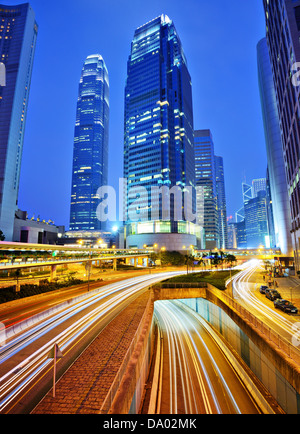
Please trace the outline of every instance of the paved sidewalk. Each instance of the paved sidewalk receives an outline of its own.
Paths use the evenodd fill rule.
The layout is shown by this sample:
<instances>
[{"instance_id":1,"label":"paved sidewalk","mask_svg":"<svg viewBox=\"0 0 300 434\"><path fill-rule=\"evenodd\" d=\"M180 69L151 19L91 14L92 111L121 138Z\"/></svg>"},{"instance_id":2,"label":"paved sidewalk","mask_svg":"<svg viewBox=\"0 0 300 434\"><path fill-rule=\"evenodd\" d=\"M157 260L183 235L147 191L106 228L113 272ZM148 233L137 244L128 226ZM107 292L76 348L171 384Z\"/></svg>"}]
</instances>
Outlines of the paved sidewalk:
<instances>
[{"instance_id":1,"label":"paved sidewalk","mask_svg":"<svg viewBox=\"0 0 300 434\"><path fill-rule=\"evenodd\" d=\"M300 312L300 279L296 277L291 276L289 277L277 277L274 279L276 283L277 281L278 286L276 288L281 295L283 299L285 299L291 301L299 310ZM261 285L268 284L263 281L263 274L261 274ZM272 286L272 289L274 289L274 286Z\"/></svg>"},{"instance_id":2,"label":"paved sidewalk","mask_svg":"<svg viewBox=\"0 0 300 434\"><path fill-rule=\"evenodd\" d=\"M34 410L31 414L97 414L99 411L103 402L120 367L144 313L150 295L147 293L140 297L117 316L82 354L62 377L58 382L56 386L56 398L52 398L52 389Z\"/></svg>"}]
</instances>

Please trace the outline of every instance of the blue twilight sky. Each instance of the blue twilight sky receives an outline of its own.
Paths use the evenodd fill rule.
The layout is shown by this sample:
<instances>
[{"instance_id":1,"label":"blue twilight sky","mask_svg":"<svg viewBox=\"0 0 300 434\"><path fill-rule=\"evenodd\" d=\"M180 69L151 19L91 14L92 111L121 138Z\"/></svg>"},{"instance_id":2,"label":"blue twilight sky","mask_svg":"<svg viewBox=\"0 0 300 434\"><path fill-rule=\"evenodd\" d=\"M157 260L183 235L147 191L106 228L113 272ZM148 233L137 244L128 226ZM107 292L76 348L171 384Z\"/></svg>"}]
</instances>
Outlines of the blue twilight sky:
<instances>
[{"instance_id":1,"label":"blue twilight sky","mask_svg":"<svg viewBox=\"0 0 300 434\"><path fill-rule=\"evenodd\" d=\"M195 129L211 129L214 139L216 154L224 157L228 214L233 214L242 205L241 186L243 179L250 183L253 178L266 177L266 153L257 78L256 45L265 34L264 12L261 0L150 0L30 0L36 14L39 30L27 119L20 187L19 207L46 220L51 219L68 227L69 221L73 142L78 86L83 62L88 55L98 53L103 56L108 68L110 80L110 141L109 184L117 187L119 178L123 176L123 139L124 91L127 63L134 31L138 27L163 13L167 14L174 22L186 55L193 85L194 119ZM18 1L2 0L3 4L14 5Z\"/></svg>"}]
</instances>

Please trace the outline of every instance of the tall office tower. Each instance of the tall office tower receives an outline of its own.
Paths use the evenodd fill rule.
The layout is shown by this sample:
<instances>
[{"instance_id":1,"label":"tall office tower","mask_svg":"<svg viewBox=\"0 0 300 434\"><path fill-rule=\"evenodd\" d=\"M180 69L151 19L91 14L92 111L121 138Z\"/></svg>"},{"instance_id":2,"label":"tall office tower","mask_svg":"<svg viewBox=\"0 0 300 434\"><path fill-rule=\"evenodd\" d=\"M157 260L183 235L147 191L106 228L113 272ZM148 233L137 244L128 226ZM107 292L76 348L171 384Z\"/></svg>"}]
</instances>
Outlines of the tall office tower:
<instances>
[{"instance_id":1,"label":"tall office tower","mask_svg":"<svg viewBox=\"0 0 300 434\"><path fill-rule=\"evenodd\" d=\"M232 222L228 222L228 249L236 249L237 247L237 230L236 223Z\"/></svg>"},{"instance_id":2,"label":"tall office tower","mask_svg":"<svg viewBox=\"0 0 300 434\"><path fill-rule=\"evenodd\" d=\"M253 198L253 191L252 186L249 185L245 183L242 183L242 188L243 202L244 206L247 202Z\"/></svg>"},{"instance_id":3,"label":"tall office tower","mask_svg":"<svg viewBox=\"0 0 300 434\"><path fill-rule=\"evenodd\" d=\"M216 184L217 200L218 211L219 227L220 248L225 250L228 246L228 241L227 212L226 195L225 184L224 169L223 158L215 155Z\"/></svg>"},{"instance_id":4,"label":"tall office tower","mask_svg":"<svg viewBox=\"0 0 300 434\"><path fill-rule=\"evenodd\" d=\"M178 34L172 21L165 14L136 29L127 66L127 78L125 92L125 110L124 177L127 181L124 204L126 225L125 238L127 247L155 246L162 248L177 250L197 243L195 231L199 234L194 222L197 217L189 215L195 208L194 194L187 195L181 206L182 189L195 187L192 87L186 60ZM168 201L169 189L177 189L179 194L175 201L174 196ZM165 187L164 191L158 192L158 187ZM184 206L188 212L183 213Z\"/></svg>"},{"instance_id":5,"label":"tall office tower","mask_svg":"<svg viewBox=\"0 0 300 434\"><path fill-rule=\"evenodd\" d=\"M245 208L244 210L245 204L247 204L249 200L253 198L253 191L252 186L247 184L248 183L243 182L242 185L242 189L243 205L236 213L236 222L238 223L244 221L245 217Z\"/></svg>"},{"instance_id":6,"label":"tall office tower","mask_svg":"<svg viewBox=\"0 0 300 434\"><path fill-rule=\"evenodd\" d=\"M273 203L271 190L270 181L269 170L267 167L266 188L266 199L267 215L268 225L269 239L269 243L271 248L276 248L276 240L275 231L274 220Z\"/></svg>"},{"instance_id":7,"label":"tall office tower","mask_svg":"<svg viewBox=\"0 0 300 434\"><path fill-rule=\"evenodd\" d=\"M104 61L101 55L96 54L88 56L83 66L79 87L79 94L77 106L77 112L74 142L72 187L71 200L70 225L70 231L74 232L95 231L102 231L105 227L105 223L100 221L99 216L97 216L97 208L100 202L100 198L98 194L98 189L103 186L107 186L108 180L108 153L109 131L109 81L108 72Z\"/></svg>"},{"instance_id":8,"label":"tall office tower","mask_svg":"<svg viewBox=\"0 0 300 434\"><path fill-rule=\"evenodd\" d=\"M195 158L196 180L197 188L203 189L204 201L204 206L197 201L197 212L202 214L198 216L198 221L202 224L204 229L205 245L206 249L220 248L219 225L218 205L217 196L216 171L213 137L210 130L196 130L194 134L195 148ZM202 206L203 214L200 210Z\"/></svg>"},{"instance_id":9,"label":"tall office tower","mask_svg":"<svg viewBox=\"0 0 300 434\"><path fill-rule=\"evenodd\" d=\"M281 129L284 159L288 190L290 202L291 222L291 230L296 269L300 270L300 247L299 243L300 235L300 147L300 83L296 72L299 68L294 64L300 61L300 47L299 43L300 31L300 1L290 0L275 1L264 0L264 6L266 14L267 39L278 108Z\"/></svg>"},{"instance_id":10,"label":"tall office tower","mask_svg":"<svg viewBox=\"0 0 300 434\"><path fill-rule=\"evenodd\" d=\"M272 200L274 227L274 239L271 240L271 246L280 248L283 255L293 257L293 246L291 234L291 215L287 182L283 152L283 148L279 116L272 70L266 37L257 44L257 56L259 84L266 145L269 177L270 189L270 193ZM286 133L286 126L284 130Z\"/></svg>"},{"instance_id":11,"label":"tall office tower","mask_svg":"<svg viewBox=\"0 0 300 434\"><path fill-rule=\"evenodd\" d=\"M252 249L256 249L260 247L260 246L269 247L269 236L267 215L266 196L266 191L260 191L257 193L257 197L249 200L245 205L245 221L247 244L247 248Z\"/></svg>"},{"instance_id":12,"label":"tall office tower","mask_svg":"<svg viewBox=\"0 0 300 434\"><path fill-rule=\"evenodd\" d=\"M260 191L266 191L266 178L261 178L257 179L254 179L252 182L252 191L253 197L257 197L257 193Z\"/></svg>"},{"instance_id":13,"label":"tall office tower","mask_svg":"<svg viewBox=\"0 0 300 434\"><path fill-rule=\"evenodd\" d=\"M237 247L239 249L247 249L247 240L246 227L246 223L245 218L244 220L239 222L235 223L236 227Z\"/></svg>"},{"instance_id":14,"label":"tall office tower","mask_svg":"<svg viewBox=\"0 0 300 434\"><path fill-rule=\"evenodd\" d=\"M17 209L21 164L27 112L32 72L38 29L34 12L28 3L16 6L10 6L0 5L0 62L5 65L6 73L6 86L0 86L0 213L0 228L3 232L7 241L12 241L15 213Z\"/></svg>"}]
</instances>

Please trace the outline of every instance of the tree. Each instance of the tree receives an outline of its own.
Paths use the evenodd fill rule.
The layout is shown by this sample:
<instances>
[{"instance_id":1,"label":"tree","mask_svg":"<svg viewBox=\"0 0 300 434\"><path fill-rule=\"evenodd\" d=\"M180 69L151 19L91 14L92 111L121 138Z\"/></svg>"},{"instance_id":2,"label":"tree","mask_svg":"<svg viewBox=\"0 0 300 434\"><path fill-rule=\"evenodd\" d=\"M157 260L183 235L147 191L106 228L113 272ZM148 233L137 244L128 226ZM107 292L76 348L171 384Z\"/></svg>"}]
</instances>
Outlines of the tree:
<instances>
[{"instance_id":1,"label":"tree","mask_svg":"<svg viewBox=\"0 0 300 434\"><path fill-rule=\"evenodd\" d=\"M5 237L4 233L0 230L0 241L5 241Z\"/></svg>"},{"instance_id":2,"label":"tree","mask_svg":"<svg viewBox=\"0 0 300 434\"><path fill-rule=\"evenodd\" d=\"M236 257L234 255L230 254L228 254L226 258L229 263L230 263L230 264L232 268L233 263L236 263Z\"/></svg>"},{"instance_id":3,"label":"tree","mask_svg":"<svg viewBox=\"0 0 300 434\"><path fill-rule=\"evenodd\" d=\"M171 252L167 251L165 252L161 252L161 264L164 265L175 266L179 266L183 264L184 262L184 256L179 252L175 251Z\"/></svg>"},{"instance_id":4,"label":"tree","mask_svg":"<svg viewBox=\"0 0 300 434\"><path fill-rule=\"evenodd\" d=\"M194 262L194 258L195 259L193 255L190 254L185 256L185 261L184 261L187 266L187 275L189 271L189 266L191 266L192 267Z\"/></svg>"},{"instance_id":5,"label":"tree","mask_svg":"<svg viewBox=\"0 0 300 434\"><path fill-rule=\"evenodd\" d=\"M152 262L156 265L156 261L159 259L159 255L157 253L153 252L152 251L149 257Z\"/></svg>"}]
</instances>

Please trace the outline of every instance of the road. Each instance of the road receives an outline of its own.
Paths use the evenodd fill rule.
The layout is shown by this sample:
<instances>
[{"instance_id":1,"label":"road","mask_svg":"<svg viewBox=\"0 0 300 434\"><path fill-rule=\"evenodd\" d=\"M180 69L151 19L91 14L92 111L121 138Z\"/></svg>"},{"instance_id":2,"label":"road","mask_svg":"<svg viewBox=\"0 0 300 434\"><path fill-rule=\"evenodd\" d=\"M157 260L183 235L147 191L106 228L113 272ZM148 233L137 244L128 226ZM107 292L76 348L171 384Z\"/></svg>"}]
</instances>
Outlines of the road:
<instances>
[{"instance_id":1,"label":"road","mask_svg":"<svg viewBox=\"0 0 300 434\"><path fill-rule=\"evenodd\" d=\"M185 311L178 302L166 301L156 302L155 312L161 332L163 346L162 351L159 394L157 402L157 414L257 414L261 413L234 370L214 340L199 320Z\"/></svg>"},{"instance_id":2,"label":"road","mask_svg":"<svg viewBox=\"0 0 300 434\"><path fill-rule=\"evenodd\" d=\"M61 366L61 375L87 346L116 315L151 285L164 279L172 277L184 272L169 272L138 277L106 286L95 293L87 294L82 300L63 309L32 327L26 329L21 333L8 341L0 350L0 413L17 413L28 412L34 402L42 398L51 385L51 378L53 361L47 357L54 344L58 344L64 356Z\"/></svg>"},{"instance_id":3,"label":"road","mask_svg":"<svg viewBox=\"0 0 300 434\"><path fill-rule=\"evenodd\" d=\"M293 343L297 326L299 325L300 315L292 315L286 314L281 311L275 310L273 302L269 300L263 295L259 293L260 286L264 284L260 275L263 270L262 263L257 260L253 260L247 263L244 270L233 278L233 293L235 300L250 311L257 318L264 322L268 326L278 333L281 337L285 338L289 343Z\"/></svg>"}]
</instances>

